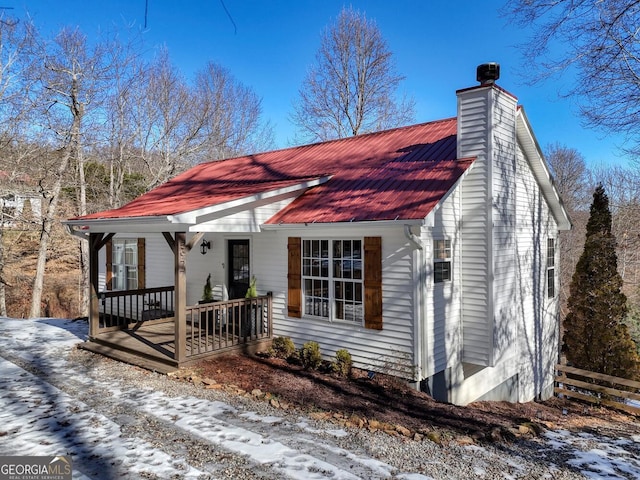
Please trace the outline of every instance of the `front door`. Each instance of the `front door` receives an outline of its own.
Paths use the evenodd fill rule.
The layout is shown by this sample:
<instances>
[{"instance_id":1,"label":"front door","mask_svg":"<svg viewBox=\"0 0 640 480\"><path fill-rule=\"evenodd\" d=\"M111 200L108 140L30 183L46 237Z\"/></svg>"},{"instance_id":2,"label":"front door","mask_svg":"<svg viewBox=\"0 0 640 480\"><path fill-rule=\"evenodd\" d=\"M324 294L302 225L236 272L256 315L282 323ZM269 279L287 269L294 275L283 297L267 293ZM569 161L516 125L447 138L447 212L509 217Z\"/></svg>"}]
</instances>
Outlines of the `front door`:
<instances>
[{"instance_id":1,"label":"front door","mask_svg":"<svg viewBox=\"0 0 640 480\"><path fill-rule=\"evenodd\" d=\"M249 244L249 240L228 240L228 290L230 299L244 298L249 287L250 281L250 267Z\"/></svg>"}]
</instances>

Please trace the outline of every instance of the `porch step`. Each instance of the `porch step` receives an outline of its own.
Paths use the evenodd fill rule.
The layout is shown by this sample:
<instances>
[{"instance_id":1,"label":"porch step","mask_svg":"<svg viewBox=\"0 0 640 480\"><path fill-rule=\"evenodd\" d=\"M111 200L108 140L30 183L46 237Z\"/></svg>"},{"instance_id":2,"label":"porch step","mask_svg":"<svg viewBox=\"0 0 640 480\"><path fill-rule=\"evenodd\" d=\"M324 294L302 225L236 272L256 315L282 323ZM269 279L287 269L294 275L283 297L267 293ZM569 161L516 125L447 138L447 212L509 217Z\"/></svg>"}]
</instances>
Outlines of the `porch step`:
<instances>
[{"instance_id":1,"label":"porch step","mask_svg":"<svg viewBox=\"0 0 640 480\"><path fill-rule=\"evenodd\" d=\"M167 374L178 370L177 366L170 363L152 359L131 353L127 351L91 341L80 343L79 348L95 353L103 355L112 359L140 367L158 373Z\"/></svg>"}]
</instances>

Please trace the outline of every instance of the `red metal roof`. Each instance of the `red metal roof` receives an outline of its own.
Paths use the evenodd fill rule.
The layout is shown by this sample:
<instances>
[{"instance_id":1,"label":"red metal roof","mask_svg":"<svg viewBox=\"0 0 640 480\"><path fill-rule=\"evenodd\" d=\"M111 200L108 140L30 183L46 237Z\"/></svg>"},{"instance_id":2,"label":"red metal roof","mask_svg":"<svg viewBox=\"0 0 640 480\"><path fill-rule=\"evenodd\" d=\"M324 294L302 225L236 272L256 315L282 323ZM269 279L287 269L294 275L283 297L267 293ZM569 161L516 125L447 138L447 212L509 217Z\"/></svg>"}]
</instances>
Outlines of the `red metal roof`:
<instances>
[{"instance_id":1,"label":"red metal roof","mask_svg":"<svg viewBox=\"0 0 640 480\"><path fill-rule=\"evenodd\" d=\"M332 178L325 184L308 190L272 219L268 223L339 222L358 220L407 219L424 218L472 162L469 160L456 160L456 118L443 120L326 142L290 148L197 165L122 207L81 217L86 220L135 217L175 215L295 185L313 179L328 175Z\"/></svg>"}]
</instances>

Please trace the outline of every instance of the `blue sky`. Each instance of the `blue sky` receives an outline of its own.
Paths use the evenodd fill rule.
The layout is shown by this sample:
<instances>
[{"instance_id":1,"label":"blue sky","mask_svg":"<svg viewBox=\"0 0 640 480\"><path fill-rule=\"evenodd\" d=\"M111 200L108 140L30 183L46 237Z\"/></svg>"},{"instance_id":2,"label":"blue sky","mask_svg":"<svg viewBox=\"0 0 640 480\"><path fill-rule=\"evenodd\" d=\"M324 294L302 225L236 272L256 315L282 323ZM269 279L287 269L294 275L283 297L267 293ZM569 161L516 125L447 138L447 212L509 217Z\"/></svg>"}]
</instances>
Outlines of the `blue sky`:
<instances>
[{"instance_id":1,"label":"blue sky","mask_svg":"<svg viewBox=\"0 0 640 480\"><path fill-rule=\"evenodd\" d=\"M224 0L234 23L230 20L220 0L148 0L147 25L145 30L145 0L5 0L0 6L15 7L11 14L23 16L26 9L43 32L53 32L66 25L77 25L91 38L96 36L99 28L128 25L144 30L144 40L152 50L166 44L174 62L188 78L210 60L227 67L236 78L253 89L262 98L263 116L275 125L277 146L286 148L293 140L296 128L287 120L307 68L312 65L322 31L337 15L344 5L360 10L376 22L394 55L398 73L406 77L400 89L416 99L416 123L453 116L457 113L455 90L476 85L475 69L478 64L496 60L501 66L499 85L516 95L525 109L541 147L558 142L581 152L590 166L606 164L627 164L617 149L623 139L583 127L574 101L558 98L558 89L566 78L533 87L527 85L521 75L521 56L516 46L527 38L530 32L510 26L498 12L506 0L496 0L452 2L448 0L372 0L368 1L300 0Z\"/></svg>"}]
</instances>

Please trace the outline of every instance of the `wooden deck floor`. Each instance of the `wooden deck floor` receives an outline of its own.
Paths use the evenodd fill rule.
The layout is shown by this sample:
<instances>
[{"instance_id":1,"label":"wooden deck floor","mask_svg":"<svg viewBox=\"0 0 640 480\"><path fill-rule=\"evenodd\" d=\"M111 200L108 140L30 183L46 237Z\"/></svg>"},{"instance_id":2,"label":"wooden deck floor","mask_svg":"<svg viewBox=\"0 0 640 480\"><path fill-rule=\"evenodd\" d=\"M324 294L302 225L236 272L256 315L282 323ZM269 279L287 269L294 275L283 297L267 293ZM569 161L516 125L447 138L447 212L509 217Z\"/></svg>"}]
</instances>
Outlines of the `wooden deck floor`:
<instances>
[{"instance_id":1,"label":"wooden deck floor","mask_svg":"<svg viewBox=\"0 0 640 480\"><path fill-rule=\"evenodd\" d=\"M211 331L200 330L197 326L190 327L186 341L187 361L180 364L174 359L175 351L175 329L173 321L144 325L138 328L126 330L119 330L101 333L92 340L81 345L81 348L154 371L165 373L176 370L180 367L208 356L218 355L235 351L243 351L254 352L272 339L262 339L248 342L242 341L237 337L226 332L221 335L212 335Z\"/></svg>"}]
</instances>

